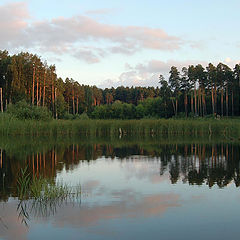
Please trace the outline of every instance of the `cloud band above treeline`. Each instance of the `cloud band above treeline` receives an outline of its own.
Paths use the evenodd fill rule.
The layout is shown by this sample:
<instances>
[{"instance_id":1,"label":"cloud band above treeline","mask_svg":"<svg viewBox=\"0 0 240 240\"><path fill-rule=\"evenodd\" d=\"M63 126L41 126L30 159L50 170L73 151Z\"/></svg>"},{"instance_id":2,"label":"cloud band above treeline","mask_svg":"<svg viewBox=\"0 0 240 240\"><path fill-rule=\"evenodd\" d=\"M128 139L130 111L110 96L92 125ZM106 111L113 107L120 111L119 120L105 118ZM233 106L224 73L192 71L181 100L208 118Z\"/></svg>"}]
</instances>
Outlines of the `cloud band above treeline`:
<instances>
[{"instance_id":1,"label":"cloud band above treeline","mask_svg":"<svg viewBox=\"0 0 240 240\"><path fill-rule=\"evenodd\" d=\"M22 2L0 5L0 27L1 33L0 44L1 48L14 50L25 49L36 49L43 52L49 52L57 54L62 54L66 53L90 63L94 63L98 62L104 57L109 54L125 54L130 55L135 53L144 49L151 49L165 51L172 51L181 48L185 43L181 38L167 34L165 31L159 28L154 28L138 26L123 26L103 23L87 16L80 15L67 18L61 17L45 20L37 20L31 17L26 3ZM102 47L95 47L99 45Z\"/></svg>"}]
</instances>

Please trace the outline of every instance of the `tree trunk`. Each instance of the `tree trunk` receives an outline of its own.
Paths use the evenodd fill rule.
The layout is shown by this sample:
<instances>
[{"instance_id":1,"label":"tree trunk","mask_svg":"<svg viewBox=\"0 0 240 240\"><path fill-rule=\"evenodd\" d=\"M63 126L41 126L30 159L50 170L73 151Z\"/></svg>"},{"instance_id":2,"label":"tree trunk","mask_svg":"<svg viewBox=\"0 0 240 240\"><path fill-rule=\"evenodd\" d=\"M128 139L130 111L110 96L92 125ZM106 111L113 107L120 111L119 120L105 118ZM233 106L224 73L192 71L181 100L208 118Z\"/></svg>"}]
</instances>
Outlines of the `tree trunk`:
<instances>
[{"instance_id":1,"label":"tree trunk","mask_svg":"<svg viewBox=\"0 0 240 240\"><path fill-rule=\"evenodd\" d=\"M211 93L212 99L212 110L214 116L215 114L215 107L214 94L214 89L212 85L212 90L211 88L212 92L212 95Z\"/></svg>"},{"instance_id":2,"label":"tree trunk","mask_svg":"<svg viewBox=\"0 0 240 240\"><path fill-rule=\"evenodd\" d=\"M203 112L203 116L204 118L205 114L207 114L206 104L205 93L205 89L202 89L202 98Z\"/></svg>"},{"instance_id":3,"label":"tree trunk","mask_svg":"<svg viewBox=\"0 0 240 240\"><path fill-rule=\"evenodd\" d=\"M196 85L195 86L194 90L195 100L195 115L197 115L197 98Z\"/></svg>"},{"instance_id":4,"label":"tree trunk","mask_svg":"<svg viewBox=\"0 0 240 240\"><path fill-rule=\"evenodd\" d=\"M44 80L43 93L43 106L45 106L45 92L46 88L45 84L46 80L46 71L44 74Z\"/></svg>"},{"instance_id":5,"label":"tree trunk","mask_svg":"<svg viewBox=\"0 0 240 240\"><path fill-rule=\"evenodd\" d=\"M226 115L228 118L228 86L226 86Z\"/></svg>"},{"instance_id":6,"label":"tree trunk","mask_svg":"<svg viewBox=\"0 0 240 240\"><path fill-rule=\"evenodd\" d=\"M37 71L37 87L36 85L37 89L36 96L36 101L38 107L39 104L39 75Z\"/></svg>"},{"instance_id":7,"label":"tree trunk","mask_svg":"<svg viewBox=\"0 0 240 240\"><path fill-rule=\"evenodd\" d=\"M52 79L52 111L53 111L53 114L54 114L54 84ZM54 115L53 116L54 116Z\"/></svg>"},{"instance_id":8,"label":"tree trunk","mask_svg":"<svg viewBox=\"0 0 240 240\"><path fill-rule=\"evenodd\" d=\"M178 99L176 99L176 115L177 117L178 107Z\"/></svg>"},{"instance_id":9,"label":"tree trunk","mask_svg":"<svg viewBox=\"0 0 240 240\"><path fill-rule=\"evenodd\" d=\"M73 114L75 114L75 99L73 94L72 99L72 104L73 110Z\"/></svg>"},{"instance_id":10,"label":"tree trunk","mask_svg":"<svg viewBox=\"0 0 240 240\"><path fill-rule=\"evenodd\" d=\"M56 106L57 92L57 88L55 88L55 99L54 104L55 114L55 118L58 119L58 115Z\"/></svg>"},{"instance_id":11,"label":"tree trunk","mask_svg":"<svg viewBox=\"0 0 240 240\"><path fill-rule=\"evenodd\" d=\"M232 93L232 116L234 116L234 101L233 90Z\"/></svg>"},{"instance_id":12,"label":"tree trunk","mask_svg":"<svg viewBox=\"0 0 240 240\"><path fill-rule=\"evenodd\" d=\"M187 107L188 103L188 100L186 92L185 94L185 98L184 102L185 108L185 113L186 119L188 115L188 110L187 112L188 108L187 110L188 105Z\"/></svg>"},{"instance_id":13,"label":"tree trunk","mask_svg":"<svg viewBox=\"0 0 240 240\"><path fill-rule=\"evenodd\" d=\"M40 82L39 91L39 98L38 103L39 101L39 107L41 105L42 93L42 87Z\"/></svg>"},{"instance_id":14,"label":"tree trunk","mask_svg":"<svg viewBox=\"0 0 240 240\"><path fill-rule=\"evenodd\" d=\"M223 87L221 90L221 115L223 118Z\"/></svg>"},{"instance_id":15,"label":"tree trunk","mask_svg":"<svg viewBox=\"0 0 240 240\"><path fill-rule=\"evenodd\" d=\"M34 105L34 95L35 81L35 67L33 67L33 76L32 89L32 105Z\"/></svg>"},{"instance_id":16,"label":"tree trunk","mask_svg":"<svg viewBox=\"0 0 240 240\"><path fill-rule=\"evenodd\" d=\"M193 99L193 92L191 92L191 112L194 114Z\"/></svg>"},{"instance_id":17,"label":"tree trunk","mask_svg":"<svg viewBox=\"0 0 240 240\"><path fill-rule=\"evenodd\" d=\"M78 115L79 102L79 98L77 96L77 101L76 112Z\"/></svg>"},{"instance_id":18,"label":"tree trunk","mask_svg":"<svg viewBox=\"0 0 240 240\"><path fill-rule=\"evenodd\" d=\"M197 103L198 115L201 116L200 105L200 89L198 89L197 92Z\"/></svg>"},{"instance_id":19,"label":"tree trunk","mask_svg":"<svg viewBox=\"0 0 240 240\"><path fill-rule=\"evenodd\" d=\"M70 101L68 96L68 114L70 114Z\"/></svg>"},{"instance_id":20,"label":"tree trunk","mask_svg":"<svg viewBox=\"0 0 240 240\"><path fill-rule=\"evenodd\" d=\"M0 88L0 95L1 109L2 114L3 112L3 98L2 93L3 95L2 88Z\"/></svg>"},{"instance_id":21,"label":"tree trunk","mask_svg":"<svg viewBox=\"0 0 240 240\"><path fill-rule=\"evenodd\" d=\"M201 95L201 89L199 86L198 93L198 111L200 116L202 116L202 108Z\"/></svg>"},{"instance_id":22,"label":"tree trunk","mask_svg":"<svg viewBox=\"0 0 240 240\"><path fill-rule=\"evenodd\" d=\"M217 113L217 96L216 83L214 85L214 101L215 107L214 105L215 113Z\"/></svg>"},{"instance_id":23,"label":"tree trunk","mask_svg":"<svg viewBox=\"0 0 240 240\"><path fill-rule=\"evenodd\" d=\"M172 103L174 111L175 116L176 115L176 111L175 106L173 99L172 98Z\"/></svg>"}]
</instances>

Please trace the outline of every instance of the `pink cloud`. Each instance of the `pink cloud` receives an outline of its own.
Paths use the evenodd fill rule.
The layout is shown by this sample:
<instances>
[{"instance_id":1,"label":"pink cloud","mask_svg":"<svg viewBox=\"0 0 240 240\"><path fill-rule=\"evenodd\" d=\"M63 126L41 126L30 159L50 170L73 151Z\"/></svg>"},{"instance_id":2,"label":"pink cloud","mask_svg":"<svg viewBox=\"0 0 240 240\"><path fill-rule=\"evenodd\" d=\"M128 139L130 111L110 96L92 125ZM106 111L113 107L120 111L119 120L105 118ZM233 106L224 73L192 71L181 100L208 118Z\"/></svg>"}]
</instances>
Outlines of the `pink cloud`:
<instances>
[{"instance_id":1,"label":"pink cloud","mask_svg":"<svg viewBox=\"0 0 240 240\"><path fill-rule=\"evenodd\" d=\"M17 207L17 202L13 201L15 202L2 203L0 204L1 212L0 232L0 238L9 239L16 239L23 240L27 238L27 235L29 230L22 222L21 224L21 220L18 216L18 215L16 211Z\"/></svg>"},{"instance_id":2,"label":"pink cloud","mask_svg":"<svg viewBox=\"0 0 240 240\"><path fill-rule=\"evenodd\" d=\"M26 3L22 2L17 2L19 3L12 3L5 5L0 6L0 28L1 32L0 45L3 49L4 48L15 46L21 44L20 41L24 39L24 36L23 29L26 29L28 25L26 21L26 20L30 18L27 8L27 7Z\"/></svg>"},{"instance_id":3,"label":"pink cloud","mask_svg":"<svg viewBox=\"0 0 240 240\"><path fill-rule=\"evenodd\" d=\"M126 194L125 198L116 202L116 204L104 206L92 206L94 207L83 206L80 208L74 208L71 206L67 206L59 211L54 218L55 226L60 226L69 225L73 227L80 227L92 225L105 220L122 218L123 217L129 218L158 216L164 214L169 208L178 207L180 206L180 200L179 195L175 194L159 194L150 196L146 196L138 200L133 197L129 192L118 193L122 195Z\"/></svg>"},{"instance_id":4,"label":"pink cloud","mask_svg":"<svg viewBox=\"0 0 240 240\"><path fill-rule=\"evenodd\" d=\"M163 30L159 28L155 28L136 26L123 26L103 23L87 16L75 16L67 18L63 17L54 18L54 19L38 21L31 19L26 3L21 2L19 3L13 3L0 6L0 30L5 33L1 37L0 41L1 47L10 49L10 50L23 48L27 50L31 48L39 50L43 52L50 52L56 54L66 53L88 62L91 63L99 62L101 58L109 54L125 54L130 55L143 49L151 49L163 51L171 51L179 49L184 44L183 40L176 36L169 35ZM96 44L101 45L103 42L105 47L100 51L96 50ZM87 49L82 45L87 43L91 43L91 47Z\"/></svg>"}]
</instances>

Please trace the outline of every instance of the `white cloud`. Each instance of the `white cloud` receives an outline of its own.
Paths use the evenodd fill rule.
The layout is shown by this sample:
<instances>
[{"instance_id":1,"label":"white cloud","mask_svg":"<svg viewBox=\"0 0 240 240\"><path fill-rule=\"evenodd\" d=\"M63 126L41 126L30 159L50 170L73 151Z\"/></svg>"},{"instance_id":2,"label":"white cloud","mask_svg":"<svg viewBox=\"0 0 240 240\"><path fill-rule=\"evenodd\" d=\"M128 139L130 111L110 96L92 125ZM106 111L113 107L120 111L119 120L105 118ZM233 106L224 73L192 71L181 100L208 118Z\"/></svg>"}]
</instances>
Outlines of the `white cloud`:
<instances>
[{"instance_id":1,"label":"white cloud","mask_svg":"<svg viewBox=\"0 0 240 240\"><path fill-rule=\"evenodd\" d=\"M47 20L36 21L31 18L26 3L22 2L18 3L13 3L4 5L0 5L0 31L5 34L1 34L0 42L1 48L7 48L8 50L29 49L36 49L42 52L49 52L57 55L66 53L81 59L90 63L99 62L105 56L109 54L120 54L131 55L143 49L151 49L163 51L171 51L179 49L185 42L177 36L173 36L168 34L163 30L159 28L155 28L136 26L123 26L103 23L92 18L83 15L70 17L71 18L60 17ZM100 51L95 48L96 44L104 43L105 48ZM92 44L87 48L83 47L87 44ZM102 9L101 11L106 12L106 9Z\"/></svg>"},{"instance_id":2,"label":"white cloud","mask_svg":"<svg viewBox=\"0 0 240 240\"><path fill-rule=\"evenodd\" d=\"M136 66L131 66L131 65L127 63L125 64L126 72L124 72L116 79L108 79L103 82L98 86L102 88L114 86L114 87L123 86L140 86L144 87L151 86L155 86L153 87L159 86L159 76L160 74L164 75L167 80L171 66L176 66L179 70L180 72L183 67L188 67L189 65L193 65L202 64L203 66L207 66L207 62L199 61L180 61L170 60L165 62L160 60L151 60L151 61L144 63L137 64Z\"/></svg>"}]
</instances>

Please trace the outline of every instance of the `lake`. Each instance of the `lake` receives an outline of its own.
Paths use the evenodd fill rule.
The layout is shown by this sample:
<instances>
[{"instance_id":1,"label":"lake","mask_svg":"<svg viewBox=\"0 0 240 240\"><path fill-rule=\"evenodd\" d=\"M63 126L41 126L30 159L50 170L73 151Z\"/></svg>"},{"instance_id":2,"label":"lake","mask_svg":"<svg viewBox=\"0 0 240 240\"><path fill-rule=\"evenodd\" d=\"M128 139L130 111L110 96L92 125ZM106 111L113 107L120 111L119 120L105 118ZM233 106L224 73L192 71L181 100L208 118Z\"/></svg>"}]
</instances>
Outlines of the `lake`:
<instances>
[{"instance_id":1,"label":"lake","mask_svg":"<svg viewBox=\"0 0 240 240\"><path fill-rule=\"evenodd\" d=\"M191 140L177 139L129 139L127 137L113 141L104 139L76 139L72 141L56 140L52 143L50 139L41 139L34 142L27 139L1 139L0 165L0 239L36 240L49 239L103 239L187 239L235 239L239 238L240 172L240 147L238 143L212 140L195 139ZM38 204L31 198L20 201L18 197L18 181L20 170L27 166L28 175L45 178L57 184L59 182L73 186L81 184L81 192L80 196L50 203Z\"/></svg>"}]
</instances>

